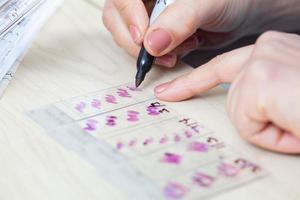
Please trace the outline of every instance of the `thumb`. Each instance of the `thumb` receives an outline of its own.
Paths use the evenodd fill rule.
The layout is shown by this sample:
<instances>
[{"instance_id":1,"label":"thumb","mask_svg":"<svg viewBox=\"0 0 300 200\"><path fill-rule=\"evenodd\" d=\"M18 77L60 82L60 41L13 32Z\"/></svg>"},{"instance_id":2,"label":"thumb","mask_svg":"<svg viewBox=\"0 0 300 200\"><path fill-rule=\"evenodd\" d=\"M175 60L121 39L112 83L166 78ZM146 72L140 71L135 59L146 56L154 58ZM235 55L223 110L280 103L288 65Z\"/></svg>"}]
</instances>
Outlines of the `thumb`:
<instances>
[{"instance_id":1,"label":"thumb","mask_svg":"<svg viewBox=\"0 0 300 200\"><path fill-rule=\"evenodd\" d=\"M149 52L156 57L164 55L170 52L195 33L198 28L202 28L215 21L224 13L224 9L229 1L218 1L212 0L208 1L200 0L178 0L169 5L164 12L159 15L159 16L150 27L147 31L145 36L144 45ZM203 41L200 39L199 44Z\"/></svg>"},{"instance_id":2,"label":"thumb","mask_svg":"<svg viewBox=\"0 0 300 200\"><path fill-rule=\"evenodd\" d=\"M232 82L237 75L245 64L252 53L253 45L234 50L230 52L221 55L217 57L211 61L188 74L182 76L170 82L161 85L155 88L155 93L157 97L162 100L169 101L179 101L190 98L196 95L206 91L216 86L221 83L227 83Z\"/></svg>"}]
</instances>

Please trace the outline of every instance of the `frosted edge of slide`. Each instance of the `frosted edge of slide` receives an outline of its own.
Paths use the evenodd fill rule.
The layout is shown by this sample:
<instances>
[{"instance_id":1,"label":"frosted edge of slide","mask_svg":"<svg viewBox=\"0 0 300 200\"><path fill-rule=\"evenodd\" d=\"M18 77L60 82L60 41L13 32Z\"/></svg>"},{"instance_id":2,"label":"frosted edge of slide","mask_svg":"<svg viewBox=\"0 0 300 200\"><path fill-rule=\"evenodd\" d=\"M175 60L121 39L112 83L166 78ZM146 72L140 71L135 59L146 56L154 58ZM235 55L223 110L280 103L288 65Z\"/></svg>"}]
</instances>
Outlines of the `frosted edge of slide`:
<instances>
[{"instance_id":1,"label":"frosted edge of slide","mask_svg":"<svg viewBox=\"0 0 300 200\"><path fill-rule=\"evenodd\" d=\"M158 187L149 179L140 174L136 169L132 168L126 160L107 144L85 133L76 123L68 123L74 121L70 117L53 105L43 107L37 110L33 110L26 113L29 117L45 129L46 134L52 138L55 141L60 144L68 150L77 154L84 160L91 164L99 175L101 177L113 186L117 188L131 200L163 200L164 198Z\"/></svg>"}]
</instances>

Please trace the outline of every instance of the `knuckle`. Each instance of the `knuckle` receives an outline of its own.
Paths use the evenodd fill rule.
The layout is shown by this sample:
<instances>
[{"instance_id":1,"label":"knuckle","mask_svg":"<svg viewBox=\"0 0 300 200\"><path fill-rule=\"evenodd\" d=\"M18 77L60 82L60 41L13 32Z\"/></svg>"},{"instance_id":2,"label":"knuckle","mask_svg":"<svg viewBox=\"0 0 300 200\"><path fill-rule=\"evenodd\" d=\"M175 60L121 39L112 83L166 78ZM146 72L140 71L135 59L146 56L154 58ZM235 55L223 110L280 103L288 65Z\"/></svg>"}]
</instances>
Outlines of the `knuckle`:
<instances>
[{"instance_id":1,"label":"knuckle","mask_svg":"<svg viewBox=\"0 0 300 200\"><path fill-rule=\"evenodd\" d=\"M106 27L109 31L110 29L109 17L106 12L104 12L102 16L102 21L105 27Z\"/></svg>"},{"instance_id":2,"label":"knuckle","mask_svg":"<svg viewBox=\"0 0 300 200\"><path fill-rule=\"evenodd\" d=\"M280 32L274 31L268 31L264 33L258 38L257 42L258 46L263 46L267 45L270 46L276 44L281 43L284 38L285 38L285 34Z\"/></svg>"},{"instance_id":3,"label":"knuckle","mask_svg":"<svg viewBox=\"0 0 300 200\"><path fill-rule=\"evenodd\" d=\"M110 30L111 22L111 16L112 18L111 14L112 8L109 4L108 1L106 1L103 12L102 17L102 21L105 27L109 30Z\"/></svg>"},{"instance_id":4,"label":"knuckle","mask_svg":"<svg viewBox=\"0 0 300 200\"><path fill-rule=\"evenodd\" d=\"M134 47L130 47L128 50L128 53L132 56L136 58L137 57L138 57L139 52L139 48Z\"/></svg>"},{"instance_id":5,"label":"knuckle","mask_svg":"<svg viewBox=\"0 0 300 200\"><path fill-rule=\"evenodd\" d=\"M262 57L263 58L257 58L250 63L247 69L247 78L254 83L256 83L260 84L261 82L265 83L274 80L275 75L278 74L278 68L276 64L267 59Z\"/></svg>"},{"instance_id":6,"label":"knuckle","mask_svg":"<svg viewBox=\"0 0 300 200\"><path fill-rule=\"evenodd\" d=\"M224 71L223 70L219 70L223 67L222 63L228 56L227 52L222 54L218 55L209 62L212 64L214 73L217 79L222 82L225 82L225 80L223 80L224 74L223 76Z\"/></svg>"},{"instance_id":7,"label":"knuckle","mask_svg":"<svg viewBox=\"0 0 300 200\"><path fill-rule=\"evenodd\" d=\"M197 24L199 23L198 20L198 13L196 9L191 9L191 5L180 2L180 3L177 4L175 3L171 5L167 8L168 10L168 18L172 17L174 21L176 21L179 25L180 23L180 32L185 35L189 35L192 33L196 32L197 28L198 28ZM178 7L181 7L180 12L178 11ZM176 35L179 34L175 32L174 34Z\"/></svg>"},{"instance_id":8,"label":"knuckle","mask_svg":"<svg viewBox=\"0 0 300 200\"><path fill-rule=\"evenodd\" d=\"M189 14L185 17L188 19L184 20L184 21L185 30L189 30L188 31L193 33L196 32L196 31L198 27L198 14L194 9L190 9Z\"/></svg>"},{"instance_id":9,"label":"knuckle","mask_svg":"<svg viewBox=\"0 0 300 200\"><path fill-rule=\"evenodd\" d=\"M273 31L267 31L259 37L256 43L255 48L255 54L261 56L268 56L273 57L276 52L284 48L284 44L286 44L282 41L286 39L285 38L284 34L279 32Z\"/></svg>"},{"instance_id":10,"label":"knuckle","mask_svg":"<svg viewBox=\"0 0 300 200\"><path fill-rule=\"evenodd\" d=\"M267 31L265 32L259 37L257 42L260 43L260 42L263 43L267 42L267 43L271 41L279 39L281 37L282 33L275 31Z\"/></svg>"},{"instance_id":11,"label":"knuckle","mask_svg":"<svg viewBox=\"0 0 300 200\"><path fill-rule=\"evenodd\" d=\"M226 59L227 56L228 58L228 54L227 53L223 53L221 54L220 54L213 58L210 62L215 66L216 66L220 63L225 59Z\"/></svg>"},{"instance_id":12,"label":"knuckle","mask_svg":"<svg viewBox=\"0 0 300 200\"><path fill-rule=\"evenodd\" d=\"M132 4L130 3L127 2L129 1L124 1L120 0L122 1L117 1L117 4L119 5L117 5L119 12L121 16L126 16L129 12L130 14L131 10Z\"/></svg>"},{"instance_id":13,"label":"knuckle","mask_svg":"<svg viewBox=\"0 0 300 200\"><path fill-rule=\"evenodd\" d=\"M121 48L123 48L123 46L122 42L115 37L113 37L113 39L115 43L115 45L116 43L118 47L119 46Z\"/></svg>"}]
</instances>

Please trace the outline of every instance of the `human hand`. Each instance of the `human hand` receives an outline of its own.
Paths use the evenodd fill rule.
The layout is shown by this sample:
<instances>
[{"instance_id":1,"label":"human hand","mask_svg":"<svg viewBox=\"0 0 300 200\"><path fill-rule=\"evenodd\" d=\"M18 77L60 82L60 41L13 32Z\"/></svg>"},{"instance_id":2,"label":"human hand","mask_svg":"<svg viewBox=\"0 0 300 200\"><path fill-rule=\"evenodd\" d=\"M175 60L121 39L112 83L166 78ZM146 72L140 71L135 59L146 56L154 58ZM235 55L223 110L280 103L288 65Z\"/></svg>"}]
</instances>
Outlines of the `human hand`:
<instances>
[{"instance_id":1,"label":"human hand","mask_svg":"<svg viewBox=\"0 0 300 200\"><path fill-rule=\"evenodd\" d=\"M142 43L144 40L144 45L151 54L157 57L156 63L168 67L173 67L176 63L178 56L198 48L213 48L223 46L242 36L245 33L249 33L251 28L250 23L248 19L252 19L248 14L255 15L257 9L250 10L254 5L253 1L226 0L222 1L214 0L177 0L165 10L148 29L149 20L148 13L152 8L155 2L154 0L107 0L104 7L103 18L104 24L113 36L116 43L127 51L133 56L137 57Z\"/></svg>"},{"instance_id":2,"label":"human hand","mask_svg":"<svg viewBox=\"0 0 300 200\"><path fill-rule=\"evenodd\" d=\"M172 81L156 87L156 94L159 99L170 101L178 101L193 97L210 89L221 83L232 83L228 97L227 108L230 118L237 130L243 138L260 147L279 152L286 153L300 153L300 49L300 36L291 34L276 32L267 32L260 37L254 45L235 50L220 56L190 73Z\"/></svg>"}]
</instances>

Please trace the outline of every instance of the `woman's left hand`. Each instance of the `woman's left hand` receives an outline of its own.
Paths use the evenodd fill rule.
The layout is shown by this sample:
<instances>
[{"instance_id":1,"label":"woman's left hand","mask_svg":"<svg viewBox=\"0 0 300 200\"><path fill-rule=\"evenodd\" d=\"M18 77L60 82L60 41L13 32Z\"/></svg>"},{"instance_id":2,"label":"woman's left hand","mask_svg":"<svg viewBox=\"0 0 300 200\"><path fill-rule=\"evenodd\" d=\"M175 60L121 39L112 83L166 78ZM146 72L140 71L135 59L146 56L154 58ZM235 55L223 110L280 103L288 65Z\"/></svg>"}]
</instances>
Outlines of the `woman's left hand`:
<instances>
[{"instance_id":1,"label":"woman's left hand","mask_svg":"<svg viewBox=\"0 0 300 200\"><path fill-rule=\"evenodd\" d=\"M158 86L155 91L158 98L167 101L178 101L193 97L210 89L221 83L229 82L232 83L229 93L227 107L230 118L237 130L241 136L257 146L277 152L299 154L300 152L300 36L291 34L276 32L266 32L257 41L255 45L242 48L219 56L207 64L202 66L190 73L170 82Z\"/></svg>"}]
</instances>

